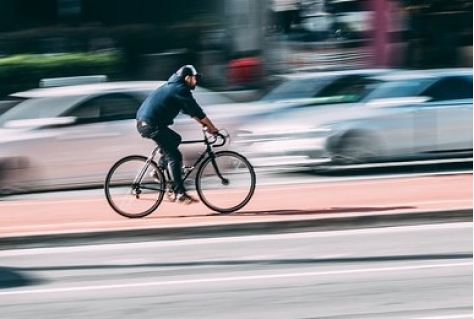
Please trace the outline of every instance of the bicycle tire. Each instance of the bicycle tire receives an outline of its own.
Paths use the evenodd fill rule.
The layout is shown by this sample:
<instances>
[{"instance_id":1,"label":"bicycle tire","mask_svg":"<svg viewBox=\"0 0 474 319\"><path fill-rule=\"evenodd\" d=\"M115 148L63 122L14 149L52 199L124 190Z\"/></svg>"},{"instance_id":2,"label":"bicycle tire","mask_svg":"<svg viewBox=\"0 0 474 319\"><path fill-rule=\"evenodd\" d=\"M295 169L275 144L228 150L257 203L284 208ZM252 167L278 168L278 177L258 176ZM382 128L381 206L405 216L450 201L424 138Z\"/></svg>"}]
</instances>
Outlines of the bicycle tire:
<instances>
[{"instance_id":1,"label":"bicycle tire","mask_svg":"<svg viewBox=\"0 0 474 319\"><path fill-rule=\"evenodd\" d=\"M104 184L105 197L108 203L114 211L123 216L129 218L141 218L147 216L157 209L163 200L166 182L162 170L158 168L157 164L152 161L148 167L140 183L134 187L134 181L145 165L147 158L143 156L133 155L122 158L112 166L107 175ZM151 174L156 171L156 175Z\"/></svg>"},{"instance_id":2,"label":"bicycle tire","mask_svg":"<svg viewBox=\"0 0 474 319\"><path fill-rule=\"evenodd\" d=\"M242 155L233 151L220 151L215 153L213 157L209 157L202 162L196 174L195 184L198 195L202 202L209 208L220 213L229 213L234 212L244 207L250 200L255 192L256 184L256 176L254 168L248 160ZM217 174L213 164L214 159L222 176L226 179L227 183L220 178Z\"/></svg>"}]
</instances>

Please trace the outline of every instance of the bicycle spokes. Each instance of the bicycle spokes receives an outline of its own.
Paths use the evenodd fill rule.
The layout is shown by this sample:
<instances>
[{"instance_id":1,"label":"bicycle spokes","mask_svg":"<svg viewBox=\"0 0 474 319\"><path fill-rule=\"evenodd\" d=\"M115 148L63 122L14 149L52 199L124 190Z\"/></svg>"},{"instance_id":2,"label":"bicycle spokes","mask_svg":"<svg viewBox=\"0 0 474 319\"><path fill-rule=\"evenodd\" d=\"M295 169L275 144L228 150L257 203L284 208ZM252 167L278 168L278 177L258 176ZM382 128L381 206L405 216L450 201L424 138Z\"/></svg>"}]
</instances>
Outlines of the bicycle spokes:
<instances>
[{"instance_id":1,"label":"bicycle spokes","mask_svg":"<svg viewBox=\"0 0 474 319\"><path fill-rule=\"evenodd\" d=\"M120 214L127 217L142 217L148 215L156 209L163 199L165 186L164 178L162 173L154 162L147 163L146 158L138 156L131 156L121 160L114 165L107 176L105 186L106 198L113 209Z\"/></svg>"},{"instance_id":2,"label":"bicycle spokes","mask_svg":"<svg viewBox=\"0 0 474 319\"><path fill-rule=\"evenodd\" d=\"M198 194L205 205L214 210L220 212L231 212L239 209L246 205L254 193L256 181L255 173L253 168L249 162L241 155L230 151L217 152L213 158L208 158L202 165L196 177L196 186Z\"/></svg>"}]
</instances>

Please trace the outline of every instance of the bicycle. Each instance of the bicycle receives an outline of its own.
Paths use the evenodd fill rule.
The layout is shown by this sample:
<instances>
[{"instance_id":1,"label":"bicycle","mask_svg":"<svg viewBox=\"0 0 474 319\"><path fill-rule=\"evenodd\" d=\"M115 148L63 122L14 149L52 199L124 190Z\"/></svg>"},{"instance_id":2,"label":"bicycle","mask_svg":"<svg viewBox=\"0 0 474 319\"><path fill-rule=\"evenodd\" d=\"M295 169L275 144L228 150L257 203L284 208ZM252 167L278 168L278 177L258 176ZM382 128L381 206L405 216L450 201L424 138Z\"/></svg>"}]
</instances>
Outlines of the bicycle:
<instances>
[{"instance_id":1,"label":"bicycle","mask_svg":"<svg viewBox=\"0 0 474 319\"><path fill-rule=\"evenodd\" d=\"M195 189L201 201L211 210L221 213L231 213L243 208L250 200L255 192L256 182L256 175L252 164L242 155L234 151L226 150L214 151L213 147L223 147L229 140L229 136L220 132L216 135L210 135L206 133L206 128L203 128L203 139L183 141L180 144L205 143L205 151L199 155L192 166L183 168L183 181L187 180L195 170ZM139 218L147 216L156 210L162 202L165 194L173 201L172 181L170 169L166 167L160 167L154 159L159 150L159 146L155 146L150 156L134 155L124 157L115 163L110 169L105 179L104 188L106 198L108 203L114 211L125 217L132 218Z\"/></svg>"}]
</instances>

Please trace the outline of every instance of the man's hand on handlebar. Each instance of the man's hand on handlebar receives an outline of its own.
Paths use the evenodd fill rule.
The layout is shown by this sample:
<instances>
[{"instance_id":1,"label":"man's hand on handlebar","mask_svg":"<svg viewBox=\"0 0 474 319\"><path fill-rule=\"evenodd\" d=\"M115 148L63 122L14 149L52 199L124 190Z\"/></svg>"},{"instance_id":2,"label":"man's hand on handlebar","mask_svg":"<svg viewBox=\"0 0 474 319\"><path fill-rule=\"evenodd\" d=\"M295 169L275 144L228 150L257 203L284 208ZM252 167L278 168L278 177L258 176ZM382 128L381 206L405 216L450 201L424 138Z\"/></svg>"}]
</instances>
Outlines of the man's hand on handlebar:
<instances>
[{"instance_id":1,"label":"man's hand on handlebar","mask_svg":"<svg viewBox=\"0 0 474 319\"><path fill-rule=\"evenodd\" d=\"M206 131L206 132L210 134L215 135L217 134L219 130L217 129L209 118L206 117L202 119L195 118L203 127Z\"/></svg>"},{"instance_id":2,"label":"man's hand on handlebar","mask_svg":"<svg viewBox=\"0 0 474 319\"><path fill-rule=\"evenodd\" d=\"M212 127L206 126L206 132L213 135L217 135L219 131L216 127Z\"/></svg>"}]
</instances>

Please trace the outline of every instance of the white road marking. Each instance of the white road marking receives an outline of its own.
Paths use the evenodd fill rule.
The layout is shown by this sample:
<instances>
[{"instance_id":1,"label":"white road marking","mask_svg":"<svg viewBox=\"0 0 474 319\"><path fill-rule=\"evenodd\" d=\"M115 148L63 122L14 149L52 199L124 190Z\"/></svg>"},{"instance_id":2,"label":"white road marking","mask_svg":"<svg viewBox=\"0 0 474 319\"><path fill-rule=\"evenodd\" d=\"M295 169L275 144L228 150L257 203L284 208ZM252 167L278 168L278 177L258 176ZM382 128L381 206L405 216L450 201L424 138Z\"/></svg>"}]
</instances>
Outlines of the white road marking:
<instances>
[{"instance_id":1,"label":"white road marking","mask_svg":"<svg viewBox=\"0 0 474 319\"><path fill-rule=\"evenodd\" d=\"M431 317L427 317L413 318L414 319L458 319L469 318L473 318L473 314L463 314L459 315L447 315Z\"/></svg>"},{"instance_id":2,"label":"white road marking","mask_svg":"<svg viewBox=\"0 0 474 319\"><path fill-rule=\"evenodd\" d=\"M161 281L125 284L104 285L58 288L40 289L9 291L0 292L0 296L27 295L35 294L56 293L90 291L119 289L153 287L164 286L183 285L208 283L229 282L248 280L249 281L256 281L268 279L279 279L305 277L330 276L350 274L391 272L398 271L431 269L442 268L464 267L468 266L472 268L473 262L464 262L466 263L435 264L392 267L357 269L327 271L277 274L267 275L236 276L232 277L222 277L195 279L181 280Z\"/></svg>"},{"instance_id":3,"label":"white road marking","mask_svg":"<svg viewBox=\"0 0 474 319\"><path fill-rule=\"evenodd\" d=\"M69 199L56 199L52 198L36 199L30 198L32 199L27 199L25 194L24 201L20 201L20 199L12 201L6 202L0 202L2 207L15 206L37 206L39 200L43 204L52 205L56 205L58 202L63 203L70 203L70 204L83 202L87 201L88 202L102 202L106 203L105 197L97 198L93 198L89 197L85 198ZM51 193L51 198L55 195ZM49 202L42 202L42 201L46 200ZM28 196L35 196L33 194Z\"/></svg>"},{"instance_id":4,"label":"white road marking","mask_svg":"<svg viewBox=\"0 0 474 319\"><path fill-rule=\"evenodd\" d=\"M246 242L259 241L267 241L285 239L328 238L326 237L349 236L372 234L409 232L416 231L416 232L425 231L451 229L473 229L473 222L464 222L462 223L447 223L405 226L376 228L370 228L328 231L278 234L229 237L203 238L197 239L185 239L158 241L131 243L103 244L67 247L28 248L26 249L16 249L0 251L0 257L51 254L58 253L58 254L82 252L95 251L120 250L133 249L131 250L161 247L172 247L192 245L215 244L222 244Z\"/></svg>"}]
</instances>

